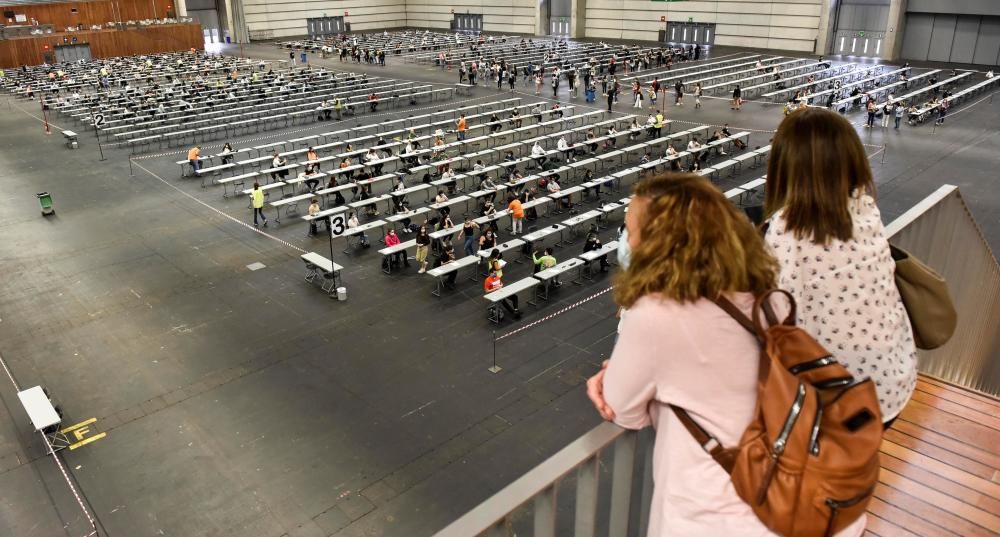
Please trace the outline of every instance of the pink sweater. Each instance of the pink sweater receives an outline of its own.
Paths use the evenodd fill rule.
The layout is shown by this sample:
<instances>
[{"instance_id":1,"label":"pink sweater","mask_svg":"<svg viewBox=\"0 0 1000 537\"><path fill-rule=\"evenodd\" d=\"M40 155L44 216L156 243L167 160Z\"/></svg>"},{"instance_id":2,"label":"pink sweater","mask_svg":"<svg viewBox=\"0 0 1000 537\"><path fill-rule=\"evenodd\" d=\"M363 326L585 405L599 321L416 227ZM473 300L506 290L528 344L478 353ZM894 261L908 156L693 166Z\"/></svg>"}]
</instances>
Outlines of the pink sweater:
<instances>
[{"instance_id":1,"label":"pink sweater","mask_svg":"<svg viewBox=\"0 0 1000 537\"><path fill-rule=\"evenodd\" d=\"M715 304L707 300L683 304L654 295L641 298L623 316L619 334L604 380L604 395L616 415L615 422L625 428L638 429L652 424L657 430L653 457L654 487L648 537L682 536L687 537L719 536L760 537L774 535L756 517L749 506L738 497L726 473L695 441L665 404L670 403L686 409L695 420L727 447L736 446L753 413L756 400L756 382L759 347L753 337ZM748 315L753 297L748 294L737 294L729 298ZM863 532L866 521L863 517L836 537L855 537ZM775 299L776 310L783 310Z\"/></svg>"}]
</instances>

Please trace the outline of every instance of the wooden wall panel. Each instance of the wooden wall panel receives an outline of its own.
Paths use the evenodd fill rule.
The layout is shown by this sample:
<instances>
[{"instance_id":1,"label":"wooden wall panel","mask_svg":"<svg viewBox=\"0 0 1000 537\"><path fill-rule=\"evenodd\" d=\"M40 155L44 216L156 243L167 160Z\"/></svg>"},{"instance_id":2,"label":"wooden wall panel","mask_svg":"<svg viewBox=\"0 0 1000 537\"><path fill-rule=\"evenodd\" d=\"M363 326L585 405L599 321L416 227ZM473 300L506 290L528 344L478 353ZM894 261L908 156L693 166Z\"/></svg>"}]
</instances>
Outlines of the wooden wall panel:
<instances>
[{"instance_id":1,"label":"wooden wall panel","mask_svg":"<svg viewBox=\"0 0 1000 537\"><path fill-rule=\"evenodd\" d=\"M168 7L172 7L173 3L167 0L156 1L155 12L152 0L116 0L113 7L112 0L19 6L3 6L3 0L0 0L0 13L10 10L17 14L25 14L29 22L33 17L41 24L54 24L59 32L68 27L82 24L86 27L95 24L104 24L117 20L116 13L120 10L121 21L163 18L167 17ZM26 23L17 23L0 17L4 23L9 25ZM72 13L71 9L77 9L77 13Z\"/></svg>"},{"instance_id":2,"label":"wooden wall panel","mask_svg":"<svg viewBox=\"0 0 1000 537\"><path fill-rule=\"evenodd\" d=\"M180 24L178 25L158 26L121 30L109 30L51 34L46 36L0 40L0 67L17 67L21 65L37 65L43 63L46 52L54 54L54 45L62 43L63 36L77 37L79 43L90 43L92 57L97 58L186 50L191 48L204 49L204 38L200 24Z\"/></svg>"}]
</instances>

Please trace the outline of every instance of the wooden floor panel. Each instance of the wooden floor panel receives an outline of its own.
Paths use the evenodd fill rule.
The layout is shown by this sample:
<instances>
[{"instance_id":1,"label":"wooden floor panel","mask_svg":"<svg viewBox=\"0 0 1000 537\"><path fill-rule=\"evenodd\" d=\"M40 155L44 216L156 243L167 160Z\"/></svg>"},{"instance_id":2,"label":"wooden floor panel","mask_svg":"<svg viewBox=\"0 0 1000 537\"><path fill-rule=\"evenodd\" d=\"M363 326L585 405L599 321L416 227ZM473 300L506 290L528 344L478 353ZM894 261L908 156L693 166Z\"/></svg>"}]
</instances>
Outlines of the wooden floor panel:
<instances>
[{"instance_id":1,"label":"wooden floor panel","mask_svg":"<svg viewBox=\"0 0 1000 537\"><path fill-rule=\"evenodd\" d=\"M953 386L941 381L921 376L914 396L885 437L882 447L882 469L880 481L869 509L869 520L866 535L882 537L928 537L945 536L996 537L1000 535L1000 400Z\"/></svg>"}]
</instances>

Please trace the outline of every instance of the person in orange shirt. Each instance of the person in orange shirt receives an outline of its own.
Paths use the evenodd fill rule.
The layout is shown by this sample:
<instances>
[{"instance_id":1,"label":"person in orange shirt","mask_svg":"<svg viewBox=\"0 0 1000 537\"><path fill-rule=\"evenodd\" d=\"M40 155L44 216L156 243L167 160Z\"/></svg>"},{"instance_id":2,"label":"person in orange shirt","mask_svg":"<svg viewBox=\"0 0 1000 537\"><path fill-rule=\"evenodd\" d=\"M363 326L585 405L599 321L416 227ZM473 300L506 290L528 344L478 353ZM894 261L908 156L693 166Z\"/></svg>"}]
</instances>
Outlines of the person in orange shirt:
<instances>
[{"instance_id":1,"label":"person in orange shirt","mask_svg":"<svg viewBox=\"0 0 1000 537\"><path fill-rule=\"evenodd\" d=\"M312 162L318 160L318 154L313 147L309 147L307 151L307 161ZM314 168L317 172L321 169L319 163L314 163Z\"/></svg>"},{"instance_id":2,"label":"person in orange shirt","mask_svg":"<svg viewBox=\"0 0 1000 537\"><path fill-rule=\"evenodd\" d=\"M195 146L189 150L188 155L188 159L192 169L193 173L197 173L201 169L200 155L201 151L199 146Z\"/></svg>"},{"instance_id":3,"label":"person in orange shirt","mask_svg":"<svg viewBox=\"0 0 1000 537\"><path fill-rule=\"evenodd\" d=\"M523 229L524 210L520 200L514 196L508 196L508 208L510 211L512 223L512 233L517 234L521 233Z\"/></svg>"},{"instance_id":4,"label":"person in orange shirt","mask_svg":"<svg viewBox=\"0 0 1000 537\"><path fill-rule=\"evenodd\" d=\"M501 277L495 270L491 270L484 282L484 291L487 293L495 292L503 287ZM520 318L521 314L518 307L518 296L512 295L500 301L501 305L513 314L516 318ZM503 319L503 312L497 311L499 321Z\"/></svg>"},{"instance_id":5,"label":"person in orange shirt","mask_svg":"<svg viewBox=\"0 0 1000 537\"><path fill-rule=\"evenodd\" d=\"M466 118L465 120L465 115L466 114L462 113L456 123L458 134L458 140L465 140L465 135L467 127Z\"/></svg>"}]
</instances>

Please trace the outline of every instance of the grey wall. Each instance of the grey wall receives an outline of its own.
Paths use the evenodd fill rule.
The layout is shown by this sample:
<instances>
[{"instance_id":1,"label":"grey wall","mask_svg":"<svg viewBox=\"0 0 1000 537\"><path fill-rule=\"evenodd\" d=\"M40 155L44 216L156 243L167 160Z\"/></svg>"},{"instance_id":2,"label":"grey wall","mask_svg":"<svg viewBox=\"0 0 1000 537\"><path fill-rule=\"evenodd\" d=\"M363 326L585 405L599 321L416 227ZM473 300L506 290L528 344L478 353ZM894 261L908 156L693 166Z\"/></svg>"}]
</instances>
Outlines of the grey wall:
<instances>
[{"instance_id":1,"label":"grey wall","mask_svg":"<svg viewBox=\"0 0 1000 537\"><path fill-rule=\"evenodd\" d=\"M985 16L923 13L907 13L901 57L912 60L997 65L1000 54L1000 17Z\"/></svg>"},{"instance_id":2,"label":"grey wall","mask_svg":"<svg viewBox=\"0 0 1000 537\"><path fill-rule=\"evenodd\" d=\"M907 12L924 13L937 13L956 14L979 15L991 15L1000 16L1000 3L996 0L909 0L906 7Z\"/></svg>"},{"instance_id":3,"label":"grey wall","mask_svg":"<svg viewBox=\"0 0 1000 537\"><path fill-rule=\"evenodd\" d=\"M887 25L889 6L889 0L843 0L839 8L836 29L842 30L884 32Z\"/></svg>"}]
</instances>

